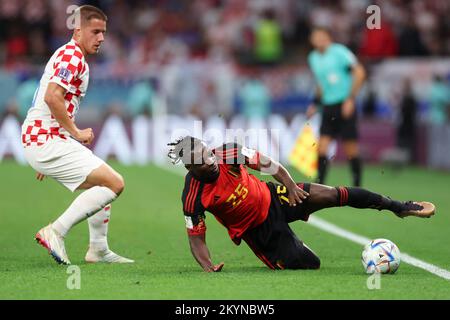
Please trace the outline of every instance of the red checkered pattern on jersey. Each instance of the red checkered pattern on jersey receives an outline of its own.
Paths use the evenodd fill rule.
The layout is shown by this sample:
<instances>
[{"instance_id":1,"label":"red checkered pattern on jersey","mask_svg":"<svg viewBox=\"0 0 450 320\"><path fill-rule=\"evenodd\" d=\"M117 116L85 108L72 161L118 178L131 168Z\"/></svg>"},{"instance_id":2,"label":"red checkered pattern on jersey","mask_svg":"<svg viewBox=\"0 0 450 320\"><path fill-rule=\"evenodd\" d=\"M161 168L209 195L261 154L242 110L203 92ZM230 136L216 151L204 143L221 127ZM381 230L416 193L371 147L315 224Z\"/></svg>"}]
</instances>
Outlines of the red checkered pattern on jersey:
<instances>
[{"instance_id":1,"label":"red checkered pattern on jersey","mask_svg":"<svg viewBox=\"0 0 450 320\"><path fill-rule=\"evenodd\" d=\"M71 120L74 116L75 108L79 105L81 93L80 87L83 83L82 79L78 77L86 71L87 66L84 61L82 51L72 40L59 51L53 64L53 74L50 78L49 82L54 82L62 86L67 90L64 97L66 109ZM45 126L48 121L38 120L34 120L32 125L29 125L22 134L22 142L25 147L33 145L41 146L50 138L57 136L66 139L65 135L60 133L61 126ZM51 115L52 122L56 123L53 115Z\"/></svg>"},{"instance_id":2,"label":"red checkered pattern on jersey","mask_svg":"<svg viewBox=\"0 0 450 320\"><path fill-rule=\"evenodd\" d=\"M67 89L71 86L75 89L75 93L67 92L65 96L66 106L70 118L73 118L73 114L75 110L75 104L73 98L78 99L81 94L80 87L82 83L82 80L76 76L84 73L86 69L86 65L83 61L83 55L80 48L76 45L68 44L59 52L55 61L53 64L54 72L53 76L50 78L50 82L59 82ZM63 68L71 72L66 79L59 77L62 68Z\"/></svg>"},{"instance_id":3,"label":"red checkered pattern on jersey","mask_svg":"<svg viewBox=\"0 0 450 320\"><path fill-rule=\"evenodd\" d=\"M40 146L44 144L49 138L53 138L54 136L58 136L64 139L66 139L65 135L60 134L58 130L62 127L51 127L47 129L42 128L42 120L34 120L33 125L29 125L26 130L22 135L22 142L24 146L28 146L35 145Z\"/></svg>"}]
</instances>

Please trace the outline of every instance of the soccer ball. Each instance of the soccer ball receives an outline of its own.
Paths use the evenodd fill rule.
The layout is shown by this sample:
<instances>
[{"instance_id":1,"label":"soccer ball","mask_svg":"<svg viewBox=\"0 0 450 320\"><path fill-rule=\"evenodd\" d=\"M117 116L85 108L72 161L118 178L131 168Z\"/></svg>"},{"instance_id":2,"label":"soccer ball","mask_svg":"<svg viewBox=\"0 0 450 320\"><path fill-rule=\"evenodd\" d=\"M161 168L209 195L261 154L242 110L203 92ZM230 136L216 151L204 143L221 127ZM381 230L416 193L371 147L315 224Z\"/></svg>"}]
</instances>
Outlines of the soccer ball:
<instances>
[{"instance_id":1,"label":"soccer ball","mask_svg":"<svg viewBox=\"0 0 450 320\"><path fill-rule=\"evenodd\" d=\"M367 274L380 273L385 274L390 273L392 274L396 272L400 264L401 259L400 252L398 248L392 241L385 239L375 239L366 245L362 253L362 263L365 270Z\"/></svg>"}]
</instances>

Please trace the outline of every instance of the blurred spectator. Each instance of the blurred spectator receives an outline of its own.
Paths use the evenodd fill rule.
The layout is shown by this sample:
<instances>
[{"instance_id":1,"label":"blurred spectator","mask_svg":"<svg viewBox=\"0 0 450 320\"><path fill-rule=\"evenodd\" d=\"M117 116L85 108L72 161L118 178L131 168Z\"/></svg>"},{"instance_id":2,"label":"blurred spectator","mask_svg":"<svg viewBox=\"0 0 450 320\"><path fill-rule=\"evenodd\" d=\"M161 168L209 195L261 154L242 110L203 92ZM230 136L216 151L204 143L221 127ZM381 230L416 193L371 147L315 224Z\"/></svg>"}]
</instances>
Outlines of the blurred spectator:
<instances>
[{"instance_id":1,"label":"blurred spectator","mask_svg":"<svg viewBox=\"0 0 450 320\"><path fill-rule=\"evenodd\" d=\"M400 104L400 115L399 124L397 130L397 144L399 148L404 150L408 152L410 162L414 162L415 158L416 134L417 105L417 101L413 93L410 80L408 79L405 83L403 97Z\"/></svg>"},{"instance_id":2,"label":"blurred spectator","mask_svg":"<svg viewBox=\"0 0 450 320\"><path fill-rule=\"evenodd\" d=\"M15 24L10 27L6 40L6 65L14 64L15 61L20 60L25 57L28 52L28 44L27 39L25 31L19 24Z\"/></svg>"},{"instance_id":3,"label":"blurred spectator","mask_svg":"<svg viewBox=\"0 0 450 320\"><path fill-rule=\"evenodd\" d=\"M429 53L425 47L418 29L414 20L412 16L410 16L400 34L399 39L399 46L400 44L399 54L402 56L423 56Z\"/></svg>"},{"instance_id":4,"label":"blurred spectator","mask_svg":"<svg viewBox=\"0 0 450 320\"><path fill-rule=\"evenodd\" d=\"M127 103L127 109L129 114L134 117L140 114L152 114L154 106L154 91L151 85L148 81L140 81L132 86L131 90L129 92Z\"/></svg>"},{"instance_id":5,"label":"blurred spectator","mask_svg":"<svg viewBox=\"0 0 450 320\"><path fill-rule=\"evenodd\" d=\"M18 108L17 104L13 101L10 101L5 107L2 113L0 113L0 120L2 120L8 117L8 116L12 116L15 118L20 119L19 114Z\"/></svg>"},{"instance_id":6,"label":"blurred spectator","mask_svg":"<svg viewBox=\"0 0 450 320\"><path fill-rule=\"evenodd\" d=\"M446 82L443 77L437 75L433 77L433 81L430 88L429 97L430 104L429 117L429 121L434 125L442 125L450 121L450 86Z\"/></svg>"},{"instance_id":7,"label":"blurred spectator","mask_svg":"<svg viewBox=\"0 0 450 320\"><path fill-rule=\"evenodd\" d=\"M376 108L376 99L377 101L376 93L374 89L375 88L370 88L366 99L364 102L363 109L363 113L364 117L371 118L375 116Z\"/></svg>"},{"instance_id":8,"label":"blurred spectator","mask_svg":"<svg viewBox=\"0 0 450 320\"><path fill-rule=\"evenodd\" d=\"M338 41L352 48L359 48L362 55L372 57L446 55L450 54L450 47L448 14L450 7L448 0L419 1L389 0L373 1L381 7L383 25L381 30L366 30L365 25L367 17L365 10L372 1L358 0L315 1L311 0L199 0L145 1L106 0L90 1L79 0L74 4L92 3L101 7L109 17L107 40L111 38L110 50L102 53L102 58L111 63L107 68L116 68L118 59L122 63L143 65L167 63L180 56L211 57L217 60L226 61L241 58L244 51L251 52L257 62L270 64L289 60L300 61L306 57L297 53L307 54L307 31L317 25L325 26L334 31ZM56 48L65 43L70 35L66 22L68 17L67 8L75 2L69 0L0 0L0 64L26 61L31 64L42 64ZM285 52L286 46L291 50Z\"/></svg>"},{"instance_id":9,"label":"blurred spectator","mask_svg":"<svg viewBox=\"0 0 450 320\"><path fill-rule=\"evenodd\" d=\"M256 73L250 74L250 76L238 90L238 96L240 100L241 104L242 114L248 119L259 118L261 119L268 116L270 112L271 97L269 91L264 82L260 80Z\"/></svg>"},{"instance_id":10,"label":"blurred spectator","mask_svg":"<svg viewBox=\"0 0 450 320\"><path fill-rule=\"evenodd\" d=\"M257 62L263 64L271 64L279 62L283 54L283 48L281 28L275 17L275 12L272 10L266 10L263 14L261 19L257 23L255 28L254 53Z\"/></svg>"},{"instance_id":11,"label":"blurred spectator","mask_svg":"<svg viewBox=\"0 0 450 320\"><path fill-rule=\"evenodd\" d=\"M209 55L219 60L226 60L231 57L233 52L232 48L233 40L236 31L235 25L231 24L227 24L224 17L220 16L217 20L217 22L209 27L206 32L206 39L209 46Z\"/></svg>"},{"instance_id":12,"label":"blurred spectator","mask_svg":"<svg viewBox=\"0 0 450 320\"><path fill-rule=\"evenodd\" d=\"M359 53L362 56L370 58L380 58L391 57L397 55L399 50L399 44L393 31L389 23L385 22L381 22L381 29L371 29L365 28Z\"/></svg>"},{"instance_id":13,"label":"blurred spectator","mask_svg":"<svg viewBox=\"0 0 450 320\"><path fill-rule=\"evenodd\" d=\"M415 1L395 0L216 0L29 0L0 0L0 71L9 71L5 86L0 84L0 102L3 106L15 92L17 85L12 79L23 81L21 74L41 73L44 64L56 48L67 42L71 34L66 24L68 5L90 3L101 7L109 17L106 40L98 56L89 59L93 85L99 79L124 86L117 99L130 108L128 113L134 114L142 109L154 108L151 102L146 99L160 93L169 112L180 114L195 113L203 117L212 114L231 115L236 92L234 71L239 69L239 65L254 62L264 65L281 64L283 68L276 68L264 84L259 80L250 80L238 91L248 98L260 90L262 101L276 100L272 107L279 108L278 100L293 93L289 85L292 78L281 69L301 72L308 50L308 33L314 25L327 26L336 33L337 40L368 57L450 56L449 0ZM366 30L366 7L372 3L381 6L382 30ZM145 98L135 102L137 95L126 90L142 78L156 80L158 90L154 87L147 88L141 83L132 88ZM24 100L29 100L32 85L24 82ZM369 96L366 113L372 114L374 97ZM266 106L256 109L264 115L270 108L270 103L260 103ZM377 92L381 103L384 99L383 93ZM296 102L291 104L295 110L300 103ZM440 93L432 93L436 100ZM301 93L305 91L303 82Z\"/></svg>"},{"instance_id":14,"label":"blurred spectator","mask_svg":"<svg viewBox=\"0 0 450 320\"><path fill-rule=\"evenodd\" d=\"M27 113L29 108L30 108L33 101L34 95L39 85L39 81L36 79L30 78L21 83L18 87L16 96L18 108L18 113L21 119L25 119Z\"/></svg>"}]
</instances>

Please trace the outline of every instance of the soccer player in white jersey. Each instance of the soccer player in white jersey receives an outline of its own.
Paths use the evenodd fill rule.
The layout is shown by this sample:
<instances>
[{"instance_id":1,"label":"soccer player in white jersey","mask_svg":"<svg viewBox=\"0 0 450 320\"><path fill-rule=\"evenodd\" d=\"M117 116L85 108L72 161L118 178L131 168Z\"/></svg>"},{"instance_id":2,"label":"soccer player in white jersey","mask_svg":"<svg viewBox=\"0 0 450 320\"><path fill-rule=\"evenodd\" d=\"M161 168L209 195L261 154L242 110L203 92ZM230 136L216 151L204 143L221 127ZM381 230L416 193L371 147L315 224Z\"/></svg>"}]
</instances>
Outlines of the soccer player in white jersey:
<instances>
[{"instance_id":1,"label":"soccer player in white jersey","mask_svg":"<svg viewBox=\"0 0 450 320\"><path fill-rule=\"evenodd\" d=\"M42 181L45 176L53 178L71 191L84 190L55 221L37 232L36 239L40 245L46 248L53 258L60 264L71 264L65 249L64 239L73 226L86 219L88 220L90 236L90 246L84 259L88 262L131 263L135 261L119 256L108 248L107 235L111 204L124 189L124 180L118 173L84 146L91 144L95 136L91 128L81 129L75 124L74 117L79 108L79 104L86 93L89 77L89 68L85 58L89 55L96 54L104 40L107 18L101 10L92 6L86 5L78 8L75 13L78 19L71 40L55 52L47 64L31 106L22 127L22 140L25 156L30 165L36 170L38 180Z\"/></svg>"}]
</instances>

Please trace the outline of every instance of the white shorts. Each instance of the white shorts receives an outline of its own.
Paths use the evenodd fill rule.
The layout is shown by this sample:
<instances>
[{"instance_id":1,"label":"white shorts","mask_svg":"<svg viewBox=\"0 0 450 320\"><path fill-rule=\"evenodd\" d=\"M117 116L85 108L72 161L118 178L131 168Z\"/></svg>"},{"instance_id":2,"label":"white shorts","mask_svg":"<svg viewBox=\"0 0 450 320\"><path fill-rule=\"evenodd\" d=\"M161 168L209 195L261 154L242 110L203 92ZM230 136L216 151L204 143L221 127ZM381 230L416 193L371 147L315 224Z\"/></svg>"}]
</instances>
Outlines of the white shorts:
<instances>
[{"instance_id":1,"label":"white shorts","mask_svg":"<svg viewBox=\"0 0 450 320\"><path fill-rule=\"evenodd\" d=\"M104 161L96 156L87 148L72 138L62 139L58 137L54 137L41 146L28 146L24 148L25 158L34 170L38 172L54 179L73 192L84 182L89 174L95 169L104 164Z\"/></svg>"}]
</instances>

